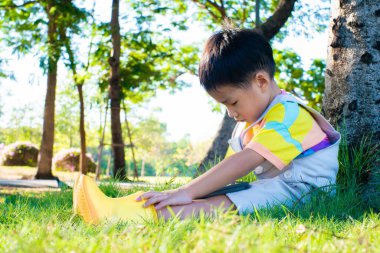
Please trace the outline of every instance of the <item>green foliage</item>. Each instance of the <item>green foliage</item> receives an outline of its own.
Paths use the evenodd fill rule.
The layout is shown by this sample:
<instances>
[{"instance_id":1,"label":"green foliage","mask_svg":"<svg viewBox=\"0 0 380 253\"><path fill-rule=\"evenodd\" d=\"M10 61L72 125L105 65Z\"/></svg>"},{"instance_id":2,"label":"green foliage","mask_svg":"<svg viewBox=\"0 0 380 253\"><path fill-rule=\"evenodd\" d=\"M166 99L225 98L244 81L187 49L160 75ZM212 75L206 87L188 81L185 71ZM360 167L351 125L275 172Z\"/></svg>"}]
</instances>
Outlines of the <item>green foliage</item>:
<instances>
[{"instance_id":1,"label":"green foliage","mask_svg":"<svg viewBox=\"0 0 380 253\"><path fill-rule=\"evenodd\" d=\"M297 94L302 98L308 101L309 105L318 110L321 110L322 104L322 96L324 89L324 74L325 64L323 60L315 59L308 70L302 65L300 57L293 51L287 49L282 51L274 50L275 59L277 66L276 78L281 88L284 88ZM223 20L223 15L229 17L236 27L243 28L255 28L255 0L248 4L245 0L240 0L226 1L223 6L217 2L200 0L198 1L193 1L197 6L197 10L195 18L212 31L219 30ZM302 1L297 1L291 16L288 20L285 25L276 36L274 40L280 41L289 35L311 37L311 34L325 30L327 26L329 5L328 1L324 1L320 4L313 4ZM275 11L280 1L278 0L272 0L268 1L260 1L260 16L261 22L265 22ZM214 106L214 110L220 110ZM224 12L220 10L224 8Z\"/></svg>"},{"instance_id":2,"label":"green foliage","mask_svg":"<svg viewBox=\"0 0 380 253\"><path fill-rule=\"evenodd\" d=\"M51 26L57 26L64 27L65 29L74 33L79 33L80 31L78 24L85 20L87 13L82 9L76 7L72 1L31 1L27 4L17 6L12 1L8 0L0 5L0 28L3 34L0 38L4 41L6 45L13 49L13 53L20 55L24 55L28 53L32 53L40 57L40 66L46 71L50 65L48 61L51 60L57 62L60 56L62 44L64 41L59 39L59 31L55 30L51 30L51 34L48 34L48 16L52 17L52 22Z\"/></svg>"},{"instance_id":3,"label":"green foliage","mask_svg":"<svg viewBox=\"0 0 380 253\"><path fill-rule=\"evenodd\" d=\"M31 126L17 126L13 127L8 127L0 128L0 143L4 143L9 144L18 141L29 141L33 143L40 143L41 141L41 126L29 127Z\"/></svg>"},{"instance_id":4,"label":"green foliage","mask_svg":"<svg viewBox=\"0 0 380 253\"><path fill-rule=\"evenodd\" d=\"M57 94L56 102L55 129L55 142L54 149L57 150L79 146L80 145L79 126L79 100L77 92L74 85L70 82L69 83L65 83L58 87Z\"/></svg>"},{"instance_id":5,"label":"green foliage","mask_svg":"<svg viewBox=\"0 0 380 253\"><path fill-rule=\"evenodd\" d=\"M177 77L187 72L195 73L197 68L196 63L198 59L198 47L191 45L182 45L169 36L176 29L185 29L181 25L175 22L168 24L161 22L163 16L172 10L156 1L127 1L127 5L129 10L128 14L125 18L121 14L121 36L122 38L120 66L120 81L122 88L124 99L133 103L139 103L155 95L156 89L166 89L174 91L186 85L178 81ZM103 91L107 90L109 83L109 65L108 61L111 55L111 40L109 27L108 23L97 23L95 51L91 60L93 66L99 69L98 74L98 83Z\"/></svg>"},{"instance_id":6,"label":"green foliage","mask_svg":"<svg viewBox=\"0 0 380 253\"><path fill-rule=\"evenodd\" d=\"M7 45L13 47L13 53L17 53L24 54L29 52L34 46L46 41L46 37L40 35L46 32L46 17L44 14L43 6L37 3L26 5L26 6L17 8L12 6L13 2L11 1L6 1L0 8L0 27L3 31L4 35L12 34L15 36L4 36L3 41L5 41Z\"/></svg>"},{"instance_id":7,"label":"green foliage","mask_svg":"<svg viewBox=\"0 0 380 253\"><path fill-rule=\"evenodd\" d=\"M256 18L255 10L256 1L237 0L223 1L223 5L216 1L198 0L186 1L183 7L190 11L196 8L195 13L189 17L185 16L184 19L191 19L194 23L194 19L199 21L211 31L219 30L224 19L224 17L228 17L235 26L241 28L254 28L257 26L255 18ZM296 1L294 9L290 17L278 34L276 34L275 39L280 41L289 35L310 37L315 31L320 32L326 29L329 15L329 1L324 0L315 4L303 1ZM273 15L279 4L280 0L267 0L269 1L260 0L260 22L264 23L267 19ZM175 3L177 4L184 3L181 0L176 0Z\"/></svg>"},{"instance_id":8,"label":"green foliage","mask_svg":"<svg viewBox=\"0 0 380 253\"><path fill-rule=\"evenodd\" d=\"M32 113L35 109L32 104L16 104L12 111L8 113L9 120L8 124L4 124L4 127L0 128L0 143L10 144L19 141L28 141L34 143L40 143L41 139L41 125L38 118Z\"/></svg>"},{"instance_id":9,"label":"green foliage","mask_svg":"<svg viewBox=\"0 0 380 253\"><path fill-rule=\"evenodd\" d=\"M166 125L160 122L157 118L151 116L140 121L131 128L133 142L135 146L135 151L137 162L138 171L141 172L142 162L143 160L145 164L145 175L148 176L152 175L189 176L193 175L198 163L206 151L209 142L201 143L194 145L189 141L189 135L175 142L171 142L167 140L167 136ZM132 162L130 150L126 150L126 158L128 162ZM127 132L122 134L126 136Z\"/></svg>"},{"instance_id":10,"label":"green foliage","mask_svg":"<svg viewBox=\"0 0 380 253\"><path fill-rule=\"evenodd\" d=\"M275 78L280 88L282 88L295 94L308 102L308 105L319 111L322 109L322 98L325 86L324 79L325 62L320 59L314 59L309 70L305 70L301 60L300 56L290 49L280 50L274 49L274 59L276 63L276 69Z\"/></svg>"}]
</instances>

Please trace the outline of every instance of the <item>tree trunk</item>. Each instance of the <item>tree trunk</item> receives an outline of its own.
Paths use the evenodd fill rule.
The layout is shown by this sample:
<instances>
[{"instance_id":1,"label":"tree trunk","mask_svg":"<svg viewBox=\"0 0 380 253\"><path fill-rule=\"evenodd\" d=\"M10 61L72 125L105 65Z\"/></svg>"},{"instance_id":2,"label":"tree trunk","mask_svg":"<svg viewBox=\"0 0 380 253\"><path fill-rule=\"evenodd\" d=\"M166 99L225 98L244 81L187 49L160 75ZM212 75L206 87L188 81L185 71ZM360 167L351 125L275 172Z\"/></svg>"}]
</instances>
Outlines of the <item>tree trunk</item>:
<instances>
[{"instance_id":1,"label":"tree trunk","mask_svg":"<svg viewBox=\"0 0 380 253\"><path fill-rule=\"evenodd\" d=\"M79 95L80 107L80 142L81 147L80 162L80 170L82 174L87 174L88 170L87 169L86 150L86 136L85 132L84 113L84 108L83 89L83 84L76 84Z\"/></svg>"},{"instance_id":2,"label":"tree trunk","mask_svg":"<svg viewBox=\"0 0 380 253\"><path fill-rule=\"evenodd\" d=\"M66 27L60 26L59 29L61 37L61 41L63 41L67 51L69 58L69 64L70 68L73 73L73 78L78 91L80 108L80 119L79 117L80 125L79 129L80 137L80 143L81 149L79 165L79 171L83 174L87 174L86 146L85 122L84 109L83 89L83 85L84 81L82 80L79 81L77 74L77 65L75 62L74 54L71 48L70 39L66 35ZM88 69L89 64L86 65L86 72ZM71 145L71 139L70 141L70 147Z\"/></svg>"},{"instance_id":3,"label":"tree trunk","mask_svg":"<svg viewBox=\"0 0 380 253\"><path fill-rule=\"evenodd\" d=\"M230 137L234 127L236 124L233 119L229 119L226 112L222 122L222 123L215 138L211 147L197 169L195 176L199 175L203 173L210 168L209 164L214 164L215 160L218 157L223 159L227 151L228 145L227 141ZM285 23L291 14L296 0L281 0L278 5L277 8L271 17L267 19L264 23L256 27L254 30L258 32L264 36L268 40L272 39L279 31L281 27L283 27Z\"/></svg>"},{"instance_id":4,"label":"tree trunk","mask_svg":"<svg viewBox=\"0 0 380 253\"><path fill-rule=\"evenodd\" d=\"M216 164L225 157L228 147L228 141L231 136L234 126L235 128L236 123L233 119L229 117L227 111L226 111L219 130L210 148L207 153L205 158L201 161L200 165L197 170L195 176L199 176L206 171Z\"/></svg>"},{"instance_id":5,"label":"tree trunk","mask_svg":"<svg viewBox=\"0 0 380 253\"><path fill-rule=\"evenodd\" d=\"M122 180L127 179L125 169L125 159L124 144L122 136L122 132L120 118L120 111L121 91L119 71L120 67L120 50L121 52L120 40L119 13L119 0L113 0L112 6L111 29L113 50L113 54L109 60L109 63L111 67L111 74L109 91L110 95L111 103L111 123L112 141L112 145L114 157L114 162L113 175L114 177Z\"/></svg>"},{"instance_id":6,"label":"tree trunk","mask_svg":"<svg viewBox=\"0 0 380 253\"><path fill-rule=\"evenodd\" d=\"M125 121L127 129L127 132L129 140L130 147L131 149L132 157L134 172L133 177L134 179L138 179L138 173L136 159L135 160L134 145L132 139L131 131L129 126L126 109L125 104L123 104L125 116ZM131 166L129 165L127 166L129 166L128 168ZM127 175L128 177L128 172Z\"/></svg>"},{"instance_id":7,"label":"tree trunk","mask_svg":"<svg viewBox=\"0 0 380 253\"><path fill-rule=\"evenodd\" d=\"M54 130L55 108L56 83L57 81L57 64L60 54L57 41L57 31L56 16L50 13L50 10L53 6L49 3L46 10L48 17L48 60L47 83L47 89L45 101L42 138L38 160L36 179L51 179L55 177L52 174L52 163L54 139Z\"/></svg>"},{"instance_id":8,"label":"tree trunk","mask_svg":"<svg viewBox=\"0 0 380 253\"><path fill-rule=\"evenodd\" d=\"M380 34L379 29L380 5L378 0L356 1L343 1L333 0L331 11L331 22L329 28L329 36L325 86L325 94L323 102L323 112L328 120L334 125L345 130L348 147L354 147L358 145L365 134L373 134L372 139L373 144L380 144L380 80L379 76L380 68ZM379 187L380 161L373 165L366 193L375 193L379 194L380 190L370 186ZM375 204L380 210L380 203Z\"/></svg>"}]
</instances>

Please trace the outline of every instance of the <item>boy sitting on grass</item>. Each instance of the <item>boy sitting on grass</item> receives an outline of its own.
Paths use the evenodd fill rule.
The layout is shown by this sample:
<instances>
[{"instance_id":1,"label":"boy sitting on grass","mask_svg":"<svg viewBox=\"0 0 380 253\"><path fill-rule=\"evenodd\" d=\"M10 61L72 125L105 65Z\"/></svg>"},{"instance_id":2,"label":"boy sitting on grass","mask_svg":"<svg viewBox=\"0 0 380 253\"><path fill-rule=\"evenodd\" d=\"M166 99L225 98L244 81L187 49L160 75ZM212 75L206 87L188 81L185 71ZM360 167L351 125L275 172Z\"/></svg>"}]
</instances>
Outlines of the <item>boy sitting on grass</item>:
<instances>
[{"instance_id":1,"label":"boy sitting on grass","mask_svg":"<svg viewBox=\"0 0 380 253\"><path fill-rule=\"evenodd\" d=\"M278 87L274 79L275 67L271 46L262 36L251 30L225 28L210 37L206 44L199 67L200 83L212 98L226 106L229 116L234 118L237 122L230 144L235 153L230 155L207 172L183 186L173 190L158 192L140 192L121 198L108 198L99 189L92 179L83 175L76 180L74 192L74 208L88 223L95 223L107 219L130 220L168 218L172 217L172 212L181 218L198 215L201 210L210 216L216 208L224 210L236 210L241 214L254 212L255 208L259 208L282 204L289 206L315 187L321 187L335 183L338 169L338 152L340 135L319 113L305 105L293 96ZM202 197L223 187L246 175L253 170L258 180L251 183L249 189L203 199Z\"/></svg>"}]
</instances>

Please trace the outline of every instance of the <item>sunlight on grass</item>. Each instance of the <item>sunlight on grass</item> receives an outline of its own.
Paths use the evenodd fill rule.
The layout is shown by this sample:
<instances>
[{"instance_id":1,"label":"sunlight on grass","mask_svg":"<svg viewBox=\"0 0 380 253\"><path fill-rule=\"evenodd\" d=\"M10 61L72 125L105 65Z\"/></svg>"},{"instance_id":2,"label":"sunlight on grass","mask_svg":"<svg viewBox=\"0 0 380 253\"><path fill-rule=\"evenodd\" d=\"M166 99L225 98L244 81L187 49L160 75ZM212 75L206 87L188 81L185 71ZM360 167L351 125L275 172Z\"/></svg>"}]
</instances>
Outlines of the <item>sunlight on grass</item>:
<instances>
[{"instance_id":1,"label":"sunlight on grass","mask_svg":"<svg viewBox=\"0 0 380 253\"><path fill-rule=\"evenodd\" d=\"M380 216L360 206L353 210L337 210L332 207L338 204L342 206L349 205L348 199L329 199L331 202L322 202L324 207L316 208L321 205L320 200L311 201L310 205L291 211L281 207L270 210L259 210L255 215L239 216L232 213L219 213L215 218L201 217L180 221L174 218L166 222L146 222L142 224L130 223L104 223L98 226L87 225L78 217L73 215L71 209L72 191L68 190L60 193L56 192L39 194L31 193L4 195L5 203L0 203L0 252L7 252L36 252L43 252L47 251L56 252L64 251L87 252L117 252L121 251L136 252L284 252L294 251L307 252L379 252L380 248L378 241L380 237ZM135 192L136 188L127 192Z\"/></svg>"},{"instance_id":2,"label":"sunlight on grass","mask_svg":"<svg viewBox=\"0 0 380 253\"><path fill-rule=\"evenodd\" d=\"M18 192L0 191L0 252L175 252L319 252L380 252L380 214L371 209L367 200L361 196L362 190L362 178L368 167L368 162L378 158L379 148L349 150L343 142L340 157L341 168L338 177L338 185L331 186L327 192L317 188L304 196L309 202L296 201L292 207L277 206L272 208L256 210L253 214L239 216L232 212L224 213L218 210L213 218L203 216L182 221L176 218L166 221L137 223L129 222L112 223L104 222L97 226L88 225L72 212L72 190L68 189L57 192ZM123 189L113 180L103 180L100 185L101 190L110 197L120 197L140 190L144 191L155 190L161 191L177 187L187 182L191 178L169 177L144 177L140 180L151 183L148 187L141 184L130 189ZM254 175L250 174L243 179L249 181L255 180ZM355 151L355 156L348 155Z\"/></svg>"}]
</instances>

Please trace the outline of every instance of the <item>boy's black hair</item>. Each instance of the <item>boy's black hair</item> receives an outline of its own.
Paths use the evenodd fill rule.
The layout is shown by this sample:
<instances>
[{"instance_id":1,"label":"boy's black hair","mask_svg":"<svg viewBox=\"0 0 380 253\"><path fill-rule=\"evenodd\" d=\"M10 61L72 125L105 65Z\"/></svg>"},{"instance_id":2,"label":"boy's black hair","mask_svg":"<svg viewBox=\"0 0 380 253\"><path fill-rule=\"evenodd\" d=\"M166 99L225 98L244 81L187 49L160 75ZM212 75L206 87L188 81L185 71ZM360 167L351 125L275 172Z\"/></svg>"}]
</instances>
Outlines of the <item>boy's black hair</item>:
<instances>
[{"instance_id":1,"label":"boy's black hair","mask_svg":"<svg viewBox=\"0 0 380 253\"><path fill-rule=\"evenodd\" d=\"M226 85L242 88L248 87L251 79L258 71L263 70L267 72L272 79L274 77L275 69L275 65L272 48L266 39L258 33L252 30L231 28L226 27L221 31L217 32L210 37L207 42L199 65L199 76L201 85L208 91L215 91L219 87Z\"/></svg>"}]
</instances>

